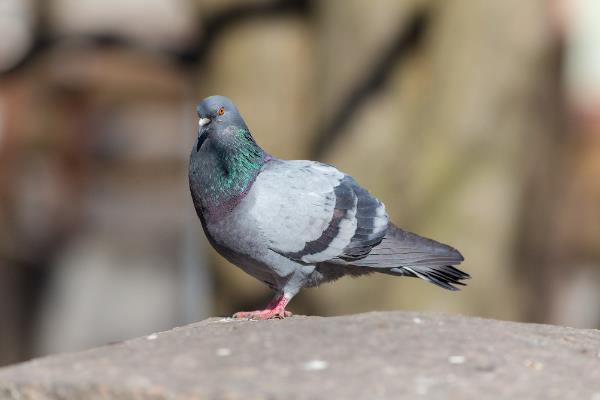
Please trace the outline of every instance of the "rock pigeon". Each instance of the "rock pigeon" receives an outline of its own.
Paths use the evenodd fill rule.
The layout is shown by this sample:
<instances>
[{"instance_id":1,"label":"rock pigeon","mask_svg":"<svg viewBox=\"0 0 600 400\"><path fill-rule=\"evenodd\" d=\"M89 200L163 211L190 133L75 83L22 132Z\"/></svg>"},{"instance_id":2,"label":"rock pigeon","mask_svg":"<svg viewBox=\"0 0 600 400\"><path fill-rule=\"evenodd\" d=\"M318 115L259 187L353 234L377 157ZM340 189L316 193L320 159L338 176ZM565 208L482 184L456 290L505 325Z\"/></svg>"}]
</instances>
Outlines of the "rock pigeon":
<instances>
[{"instance_id":1,"label":"rock pigeon","mask_svg":"<svg viewBox=\"0 0 600 400\"><path fill-rule=\"evenodd\" d=\"M327 164L303 160L281 160L265 152L256 142L233 102L222 96L209 96L197 105L199 121L198 136L191 153L189 168L189 183L194 206L209 242L225 258L275 291L274 299L262 310L235 313L233 317L259 319L282 318L292 314L284 309L301 288L318 286L322 283L335 280L345 275L358 276L376 272L396 276L417 277L449 290L457 290L456 285L465 285L461 281L471 276L452 266L462 263L464 257L454 248L400 229L390 222L383 203L373 196L350 176Z\"/></svg>"}]
</instances>

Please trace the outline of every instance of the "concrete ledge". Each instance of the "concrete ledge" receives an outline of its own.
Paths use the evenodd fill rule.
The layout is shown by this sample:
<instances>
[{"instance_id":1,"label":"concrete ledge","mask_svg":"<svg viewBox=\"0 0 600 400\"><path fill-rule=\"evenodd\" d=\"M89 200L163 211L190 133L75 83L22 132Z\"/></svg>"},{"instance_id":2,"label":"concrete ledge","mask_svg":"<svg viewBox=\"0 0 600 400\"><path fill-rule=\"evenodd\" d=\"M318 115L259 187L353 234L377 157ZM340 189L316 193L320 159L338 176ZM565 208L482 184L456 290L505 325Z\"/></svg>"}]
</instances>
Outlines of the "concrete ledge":
<instances>
[{"instance_id":1,"label":"concrete ledge","mask_svg":"<svg viewBox=\"0 0 600 400\"><path fill-rule=\"evenodd\" d=\"M0 399L156 399L169 398L194 399L388 399L410 398L441 399L476 399L499 398L522 399L579 399L600 400L600 331L498 321L456 316L397 312L332 317L294 317L289 319L254 322L214 318L173 330L83 352L52 356L0 369Z\"/></svg>"}]
</instances>

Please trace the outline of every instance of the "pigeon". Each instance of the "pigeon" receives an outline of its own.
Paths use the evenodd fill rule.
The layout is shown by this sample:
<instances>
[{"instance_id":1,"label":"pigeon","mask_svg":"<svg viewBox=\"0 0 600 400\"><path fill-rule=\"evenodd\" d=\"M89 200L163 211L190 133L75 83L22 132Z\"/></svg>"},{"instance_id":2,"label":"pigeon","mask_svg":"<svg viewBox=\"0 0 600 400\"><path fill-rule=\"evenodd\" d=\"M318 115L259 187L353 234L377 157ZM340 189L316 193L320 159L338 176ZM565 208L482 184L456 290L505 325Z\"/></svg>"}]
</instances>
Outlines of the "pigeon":
<instances>
[{"instance_id":1,"label":"pigeon","mask_svg":"<svg viewBox=\"0 0 600 400\"><path fill-rule=\"evenodd\" d=\"M350 176L327 164L315 161L279 159L269 154L258 145L233 102L224 96L209 96L197 105L199 121L198 136L191 153L189 165L189 185L194 206L208 240L220 255L276 292L266 309L234 313L233 318L265 319L289 317L291 313L284 308L302 288L314 287L346 275L357 276L373 273L420 278L445 289L456 290L470 275L454 267L465 260L459 251L445 244L402 230L390 222L383 203L373 196Z\"/></svg>"}]
</instances>

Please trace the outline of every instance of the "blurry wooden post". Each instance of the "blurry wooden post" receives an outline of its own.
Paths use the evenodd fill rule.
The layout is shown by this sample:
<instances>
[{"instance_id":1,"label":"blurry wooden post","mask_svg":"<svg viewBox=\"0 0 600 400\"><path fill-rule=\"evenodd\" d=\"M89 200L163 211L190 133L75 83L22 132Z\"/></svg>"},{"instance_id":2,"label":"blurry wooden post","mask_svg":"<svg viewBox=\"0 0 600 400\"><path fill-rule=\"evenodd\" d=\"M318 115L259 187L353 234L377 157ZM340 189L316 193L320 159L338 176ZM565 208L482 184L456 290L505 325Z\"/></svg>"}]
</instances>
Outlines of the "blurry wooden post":
<instances>
[{"instance_id":1,"label":"blurry wooden post","mask_svg":"<svg viewBox=\"0 0 600 400\"><path fill-rule=\"evenodd\" d=\"M0 81L0 230L0 366L23 359L27 354L22 331L24 324L25 307L20 290L26 274L21 267L21 257L12 216L14 211L14 199L13 195L16 184L15 168L18 168L19 150L18 131L16 127L20 114L18 110L23 99L24 89L21 80Z\"/></svg>"},{"instance_id":2,"label":"blurry wooden post","mask_svg":"<svg viewBox=\"0 0 600 400\"><path fill-rule=\"evenodd\" d=\"M564 84L561 92L555 88L543 97L559 101L546 101L544 113L547 117L547 135L537 136L535 153L544 155L527 169L531 181L525 190L520 249L520 267L527 273L529 286L524 288L529 293L527 315L530 320L590 328L600 328L600 178L600 51L598 47L600 36L597 20L600 15L599 3L592 1L569 1L557 0L552 2L554 34L562 39L562 57L553 59L555 80Z\"/></svg>"},{"instance_id":3,"label":"blurry wooden post","mask_svg":"<svg viewBox=\"0 0 600 400\"><path fill-rule=\"evenodd\" d=\"M514 242L515 256L515 264L512 268L513 273L520 278L518 285L522 294L524 320L536 322L549 322L557 293L557 282L563 279L560 264L561 253L565 250L565 243L559 243L556 222L561 211L561 203L563 188L559 183L563 180L565 148L565 115L563 93L561 85L562 55L557 41L553 56L548 58L547 63L548 67L543 74L549 84L540 87L538 95L536 112L545 117L539 123L539 127L529 133L530 138L526 143L527 155L521 163L523 174L523 185Z\"/></svg>"},{"instance_id":4,"label":"blurry wooden post","mask_svg":"<svg viewBox=\"0 0 600 400\"><path fill-rule=\"evenodd\" d=\"M73 214L69 207L77 208L73 195L78 189L74 183L80 171L76 149L68 139L51 135L43 122L46 118L39 106L40 82L32 78L32 70L11 73L0 80L0 166L0 343L0 364L19 361L33 356L32 343L36 334L38 313L47 278L50 274L49 263L69 229Z\"/></svg>"}]
</instances>

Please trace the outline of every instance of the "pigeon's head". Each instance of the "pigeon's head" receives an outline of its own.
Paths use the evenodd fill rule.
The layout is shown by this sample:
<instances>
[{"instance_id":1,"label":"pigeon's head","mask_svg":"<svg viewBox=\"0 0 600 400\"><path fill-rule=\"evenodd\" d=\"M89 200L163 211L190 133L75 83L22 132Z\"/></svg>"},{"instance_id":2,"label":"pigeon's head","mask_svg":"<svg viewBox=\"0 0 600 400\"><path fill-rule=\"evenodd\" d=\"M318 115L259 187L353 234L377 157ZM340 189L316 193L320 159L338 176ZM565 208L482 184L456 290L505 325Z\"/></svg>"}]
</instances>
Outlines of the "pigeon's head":
<instances>
[{"instance_id":1,"label":"pigeon's head","mask_svg":"<svg viewBox=\"0 0 600 400\"><path fill-rule=\"evenodd\" d=\"M231 131L231 128L235 128L247 130L247 127L239 112L231 100L226 97L215 95L203 99L198 105L196 110L199 118L199 122L198 135L201 140L198 145L209 137L224 135ZM219 137L214 138L218 141Z\"/></svg>"}]
</instances>

